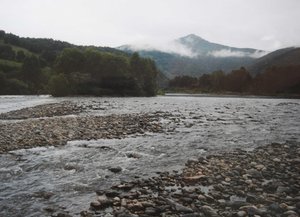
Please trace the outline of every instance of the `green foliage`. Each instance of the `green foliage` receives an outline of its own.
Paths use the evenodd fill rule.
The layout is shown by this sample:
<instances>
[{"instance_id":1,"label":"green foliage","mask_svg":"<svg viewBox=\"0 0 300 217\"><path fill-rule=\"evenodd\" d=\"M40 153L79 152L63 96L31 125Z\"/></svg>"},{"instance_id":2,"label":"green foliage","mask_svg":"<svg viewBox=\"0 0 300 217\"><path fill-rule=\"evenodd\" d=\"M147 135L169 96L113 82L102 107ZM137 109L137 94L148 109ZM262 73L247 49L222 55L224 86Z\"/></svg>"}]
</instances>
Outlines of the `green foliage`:
<instances>
[{"instance_id":1,"label":"green foliage","mask_svg":"<svg viewBox=\"0 0 300 217\"><path fill-rule=\"evenodd\" d=\"M40 62L38 58L34 56L30 56L25 58L24 61L21 72L23 80L27 82L30 88L33 93L38 92L37 90L40 89L41 75L41 71Z\"/></svg>"},{"instance_id":2,"label":"green foliage","mask_svg":"<svg viewBox=\"0 0 300 217\"><path fill-rule=\"evenodd\" d=\"M225 74L219 71L211 74L205 74L198 78L191 77L187 76L177 77L171 80L169 84L172 89L176 89L185 88L185 90L196 90L202 92L224 92L243 93L247 93L261 95L293 94L300 94L300 64L295 66L289 66L273 67L269 68L262 73L253 78L251 77L249 72L243 67L237 70L233 70L230 74Z\"/></svg>"},{"instance_id":3,"label":"green foliage","mask_svg":"<svg viewBox=\"0 0 300 217\"><path fill-rule=\"evenodd\" d=\"M22 64L14 61L8 60L6 60L0 59L0 70L4 71L5 72L9 71L20 70L22 66Z\"/></svg>"},{"instance_id":4,"label":"green foliage","mask_svg":"<svg viewBox=\"0 0 300 217\"><path fill-rule=\"evenodd\" d=\"M0 59L11 60L15 60L15 53L12 48L11 46L7 45L0 45Z\"/></svg>"},{"instance_id":5,"label":"green foliage","mask_svg":"<svg viewBox=\"0 0 300 217\"><path fill-rule=\"evenodd\" d=\"M16 58L16 59L18 62L22 62L25 58L26 57L24 51L21 50L17 51Z\"/></svg>"},{"instance_id":6,"label":"green foliage","mask_svg":"<svg viewBox=\"0 0 300 217\"><path fill-rule=\"evenodd\" d=\"M236 92L243 92L247 91L249 87L252 80L252 78L247 70L243 67L242 67L238 70L234 70L229 74L226 77L224 84L225 87L223 88L226 89L227 91Z\"/></svg>"},{"instance_id":7,"label":"green foliage","mask_svg":"<svg viewBox=\"0 0 300 217\"><path fill-rule=\"evenodd\" d=\"M141 95L152 96L156 94L156 77L158 72L154 63L152 60L140 58L138 54L134 54L129 58L123 55L118 55L105 52L99 52L98 50L89 48L90 49L82 50L75 48L67 48L58 57L56 61L56 69L59 73L63 73L67 78L72 90L70 94L82 94L103 95L107 94L112 95L119 95L123 96L130 95L138 96Z\"/></svg>"},{"instance_id":8,"label":"green foliage","mask_svg":"<svg viewBox=\"0 0 300 217\"><path fill-rule=\"evenodd\" d=\"M56 96L64 96L69 95L71 91L69 87L69 83L67 77L63 74L59 74L51 77L49 81L48 88L51 95Z\"/></svg>"},{"instance_id":9,"label":"green foliage","mask_svg":"<svg viewBox=\"0 0 300 217\"><path fill-rule=\"evenodd\" d=\"M0 93L4 92L5 88L6 88L6 77L5 73L4 73L0 71Z\"/></svg>"},{"instance_id":10,"label":"green foliage","mask_svg":"<svg viewBox=\"0 0 300 217\"><path fill-rule=\"evenodd\" d=\"M55 96L88 94L89 95L97 95L140 96L142 95L151 96L156 94L156 79L158 72L153 61L149 59L140 58L137 53L131 56L111 48L91 47L77 46L64 42L57 41L50 39L41 39L23 38L0 30L0 69L5 73L1 75L1 82L6 83L6 88L0 89L0 94L12 93L14 88L16 88L16 93L24 89L24 94L33 94L48 93L49 90Z\"/></svg>"},{"instance_id":11,"label":"green foliage","mask_svg":"<svg viewBox=\"0 0 300 217\"><path fill-rule=\"evenodd\" d=\"M80 49L76 48L67 48L62 51L62 52L58 57L56 61L56 67L57 71L61 73L70 74L74 72L80 72L83 70L85 59L85 57L83 53Z\"/></svg>"},{"instance_id":12,"label":"green foliage","mask_svg":"<svg viewBox=\"0 0 300 217\"><path fill-rule=\"evenodd\" d=\"M24 82L20 80L16 79L8 79L6 82L6 88L4 93L10 95L19 95L28 94L30 93L28 85Z\"/></svg>"}]
</instances>

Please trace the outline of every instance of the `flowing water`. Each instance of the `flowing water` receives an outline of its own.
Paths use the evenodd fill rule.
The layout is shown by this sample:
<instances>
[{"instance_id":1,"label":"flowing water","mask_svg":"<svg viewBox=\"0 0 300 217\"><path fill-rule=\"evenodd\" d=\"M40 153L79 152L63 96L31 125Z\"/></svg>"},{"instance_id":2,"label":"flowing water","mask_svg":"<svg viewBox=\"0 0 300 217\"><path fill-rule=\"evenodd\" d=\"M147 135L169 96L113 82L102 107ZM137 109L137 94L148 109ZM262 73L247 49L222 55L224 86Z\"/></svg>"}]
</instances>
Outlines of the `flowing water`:
<instances>
[{"instance_id":1,"label":"flowing water","mask_svg":"<svg viewBox=\"0 0 300 217\"><path fill-rule=\"evenodd\" d=\"M138 177L142 178L155 175L157 171L165 171L180 170L188 159L216 151L238 148L251 149L257 146L273 142L300 141L300 100L284 99L251 98L209 97L177 96L170 96L146 98L52 98L48 96L36 97L30 97L0 98L0 112L8 111L34 105L65 100L73 101L87 108L85 114L100 115L140 113L168 112L172 116L159 121L165 126L166 132L157 134L135 135L128 138L117 140L71 141L65 146L59 147L36 148L25 150L19 150L0 155L0 216L51 216L52 212L68 211L75 216L79 216L79 212L89 207L89 203L95 199L95 191L107 188L115 184ZM118 166L122 167L122 172L117 174L112 173L107 169Z\"/></svg>"}]
</instances>

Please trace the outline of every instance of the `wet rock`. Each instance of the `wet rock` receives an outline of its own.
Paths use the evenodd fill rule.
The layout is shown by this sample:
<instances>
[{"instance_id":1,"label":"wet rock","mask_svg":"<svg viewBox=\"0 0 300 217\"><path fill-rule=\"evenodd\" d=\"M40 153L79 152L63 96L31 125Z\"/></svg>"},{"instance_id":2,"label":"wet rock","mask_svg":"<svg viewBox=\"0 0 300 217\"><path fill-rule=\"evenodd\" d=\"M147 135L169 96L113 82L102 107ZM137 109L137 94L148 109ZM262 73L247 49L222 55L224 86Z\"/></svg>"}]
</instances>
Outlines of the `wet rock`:
<instances>
[{"instance_id":1,"label":"wet rock","mask_svg":"<svg viewBox=\"0 0 300 217\"><path fill-rule=\"evenodd\" d=\"M292 190L288 187L280 186L279 185L276 191L277 193L281 193L285 192L286 193L290 193L291 191Z\"/></svg>"},{"instance_id":2,"label":"wet rock","mask_svg":"<svg viewBox=\"0 0 300 217\"><path fill-rule=\"evenodd\" d=\"M167 198L165 199L170 206L174 209L179 212L187 213L191 213L194 211L191 208L184 206L170 199Z\"/></svg>"},{"instance_id":3,"label":"wet rock","mask_svg":"<svg viewBox=\"0 0 300 217\"><path fill-rule=\"evenodd\" d=\"M147 207L145 210L145 214L148 215L152 216L157 214L158 212L158 210L156 208L152 207Z\"/></svg>"},{"instance_id":4,"label":"wet rock","mask_svg":"<svg viewBox=\"0 0 300 217\"><path fill-rule=\"evenodd\" d=\"M202 179L204 179L207 177L204 175L198 175L194 176L189 176L183 177L183 180L187 182L196 182Z\"/></svg>"},{"instance_id":5,"label":"wet rock","mask_svg":"<svg viewBox=\"0 0 300 217\"><path fill-rule=\"evenodd\" d=\"M112 207L115 213L125 212L130 211L141 216L183 216L187 217L200 216L254 216L258 217L283 216L297 216L300 208L300 198L299 169L293 163L293 159L300 155L300 151L299 144L292 146L286 146L278 144L274 144L254 149L254 151L248 152L241 150L236 150L231 152L208 156L204 159L205 163L202 164L193 160L186 164L181 172L160 172L154 177L144 179L140 179L114 186L113 188L120 192L119 199ZM274 166L274 158L278 158L282 161ZM127 184L131 187L126 188Z\"/></svg>"},{"instance_id":6,"label":"wet rock","mask_svg":"<svg viewBox=\"0 0 300 217\"><path fill-rule=\"evenodd\" d=\"M116 191L109 191L105 192L105 195L108 197L113 198L119 196L120 193Z\"/></svg>"},{"instance_id":7,"label":"wet rock","mask_svg":"<svg viewBox=\"0 0 300 217\"><path fill-rule=\"evenodd\" d=\"M56 215L53 216L55 217L72 217L72 216L66 213L59 213Z\"/></svg>"},{"instance_id":8,"label":"wet rock","mask_svg":"<svg viewBox=\"0 0 300 217\"><path fill-rule=\"evenodd\" d=\"M7 122L0 123L0 153L4 153L13 150L24 148L30 148L40 146L53 146L64 145L71 140L81 140L119 138L123 138L130 135L139 133L142 130L146 132L163 132L161 125L157 122L159 118L148 114L144 114L142 115L124 115L98 116L77 116L57 117L42 119L29 119L18 122ZM65 166L65 170L77 169L67 166ZM138 158L139 156L133 153L130 157ZM108 148L103 146L103 150L111 150Z\"/></svg>"},{"instance_id":9,"label":"wet rock","mask_svg":"<svg viewBox=\"0 0 300 217\"><path fill-rule=\"evenodd\" d=\"M240 217L244 217L247 216L247 212L245 211L238 211L236 214L236 216Z\"/></svg>"},{"instance_id":10,"label":"wet rock","mask_svg":"<svg viewBox=\"0 0 300 217\"><path fill-rule=\"evenodd\" d=\"M299 217L299 215L294 211L290 210L285 212L281 215L284 217Z\"/></svg>"},{"instance_id":11,"label":"wet rock","mask_svg":"<svg viewBox=\"0 0 300 217\"><path fill-rule=\"evenodd\" d=\"M90 206L96 209L101 209L102 207L100 202L98 201L95 201L91 202Z\"/></svg>"},{"instance_id":12,"label":"wet rock","mask_svg":"<svg viewBox=\"0 0 300 217\"><path fill-rule=\"evenodd\" d=\"M137 159L141 158L141 155L137 153L126 153L126 155L128 158L132 158Z\"/></svg>"},{"instance_id":13,"label":"wet rock","mask_svg":"<svg viewBox=\"0 0 300 217\"><path fill-rule=\"evenodd\" d=\"M122 168L118 166L119 167L115 167L109 168L110 171L114 173L118 173L122 171Z\"/></svg>"},{"instance_id":14,"label":"wet rock","mask_svg":"<svg viewBox=\"0 0 300 217\"><path fill-rule=\"evenodd\" d=\"M144 208L142 204L143 203L141 203L137 201L133 202L135 203L127 204L127 208L132 211L135 212L135 211L139 211L144 210Z\"/></svg>"},{"instance_id":15,"label":"wet rock","mask_svg":"<svg viewBox=\"0 0 300 217\"><path fill-rule=\"evenodd\" d=\"M283 211L283 210L279 205L278 203L271 203L273 204L269 205L268 209L273 213L282 213Z\"/></svg>"},{"instance_id":16,"label":"wet rock","mask_svg":"<svg viewBox=\"0 0 300 217\"><path fill-rule=\"evenodd\" d=\"M261 172L255 169L251 169L246 171L247 173L247 175L251 176L249 177L258 178L262 178L262 176Z\"/></svg>"},{"instance_id":17,"label":"wet rock","mask_svg":"<svg viewBox=\"0 0 300 217\"><path fill-rule=\"evenodd\" d=\"M220 217L220 215L215 211L217 210L215 210L209 206L205 205L206 206L202 206L201 209L205 215L205 216L210 217Z\"/></svg>"},{"instance_id":18,"label":"wet rock","mask_svg":"<svg viewBox=\"0 0 300 217\"><path fill-rule=\"evenodd\" d=\"M189 213L187 214L182 214L181 217L203 217L205 216L199 213Z\"/></svg>"},{"instance_id":19,"label":"wet rock","mask_svg":"<svg viewBox=\"0 0 300 217\"><path fill-rule=\"evenodd\" d=\"M93 217L93 213L85 210L86 211L81 211L80 214L81 217Z\"/></svg>"}]
</instances>

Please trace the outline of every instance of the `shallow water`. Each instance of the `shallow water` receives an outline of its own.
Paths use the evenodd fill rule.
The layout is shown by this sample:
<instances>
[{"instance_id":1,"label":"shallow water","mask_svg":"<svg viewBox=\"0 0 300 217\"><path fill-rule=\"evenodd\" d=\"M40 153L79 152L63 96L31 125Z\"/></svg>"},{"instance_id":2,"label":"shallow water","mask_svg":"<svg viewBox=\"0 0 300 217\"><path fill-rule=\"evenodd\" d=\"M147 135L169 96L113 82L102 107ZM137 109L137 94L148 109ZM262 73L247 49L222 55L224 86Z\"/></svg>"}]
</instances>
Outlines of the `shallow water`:
<instances>
[{"instance_id":1,"label":"shallow water","mask_svg":"<svg viewBox=\"0 0 300 217\"><path fill-rule=\"evenodd\" d=\"M88 208L91 201L95 199L95 190L104 189L123 180L133 179L135 176L144 177L155 175L156 171L165 171L180 170L186 160L214 151L225 150L238 147L248 149L273 142L300 141L300 101L287 99L200 97L178 96L174 97L134 98L44 98L32 97L33 105L65 100L75 101L88 109L86 113L96 115L122 114L129 113L170 112L172 117L160 120L166 128L166 133L156 134L148 134L144 136L135 135L129 138L118 140L72 141L63 147L36 148L28 150L19 150L0 156L0 216L51 216L50 208L56 211L66 210L77 217L80 211ZM122 172L118 174L111 173L108 168L122 166ZM5 102L0 97L1 111L12 110L10 104L5 108ZM26 97L20 97L23 107L31 105L30 101L26 103Z\"/></svg>"}]
</instances>

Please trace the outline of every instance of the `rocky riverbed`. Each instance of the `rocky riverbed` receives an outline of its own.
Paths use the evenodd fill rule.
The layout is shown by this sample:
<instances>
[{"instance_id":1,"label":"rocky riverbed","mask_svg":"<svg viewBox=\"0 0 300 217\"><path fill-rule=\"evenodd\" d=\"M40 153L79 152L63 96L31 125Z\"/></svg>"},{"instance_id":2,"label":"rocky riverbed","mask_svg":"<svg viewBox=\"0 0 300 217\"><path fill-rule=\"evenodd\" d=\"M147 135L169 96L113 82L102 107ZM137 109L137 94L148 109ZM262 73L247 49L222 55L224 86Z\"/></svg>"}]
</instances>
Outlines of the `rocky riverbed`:
<instances>
[{"instance_id":1,"label":"rocky riverbed","mask_svg":"<svg viewBox=\"0 0 300 217\"><path fill-rule=\"evenodd\" d=\"M134 181L121 183L103 191L99 190L95 201L91 202L89 210L80 212L82 216L116 216L120 217L149 216L173 216L192 217L201 216L206 217L229 216L284 216L295 217L300 215L300 144L278 144L274 143L266 146L259 147L252 151L238 150L203 157L187 161L186 165L182 172L175 171L162 173L157 176L147 179L138 179ZM69 215L60 213L61 217Z\"/></svg>"},{"instance_id":2,"label":"rocky riverbed","mask_svg":"<svg viewBox=\"0 0 300 217\"><path fill-rule=\"evenodd\" d=\"M57 103L41 105L1 114L0 119L8 120L15 119L22 119L21 121L13 122L0 122L0 153L4 153L13 150L43 146L54 146L65 145L67 141L76 140L107 139L119 139L134 134L143 134L147 132L162 132L162 127L159 121L160 117L167 117L168 113L141 114L97 116L88 115L78 116L71 116L69 115L79 113L85 111L79 106L69 102Z\"/></svg>"},{"instance_id":3,"label":"rocky riverbed","mask_svg":"<svg viewBox=\"0 0 300 217\"><path fill-rule=\"evenodd\" d=\"M277 99L254 99L182 97L128 98L55 98L28 97L11 98L7 97L2 99L0 121L0 171L0 216L103 216L107 217L112 216L299 216L299 105L295 100ZM264 146L273 142L283 143ZM35 146L52 146L39 148Z\"/></svg>"},{"instance_id":4,"label":"rocky riverbed","mask_svg":"<svg viewBox=\"0 0 300 217\"><path fill-rule=\"evenodd\" d=\"M38 105L33 107L24 108L19 110L14 110L9 112L3 113L0 114L0 119L5 120L16 120L32 118L38 118L49 117L79 114L81 112L83 112L83 108L80 106L74 103L67 101L62 101L64 102L56 103L51 103L42 105Z\"/></svg>"}]
</instances>

